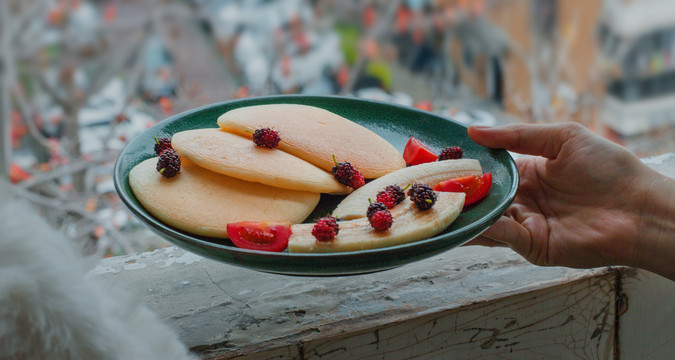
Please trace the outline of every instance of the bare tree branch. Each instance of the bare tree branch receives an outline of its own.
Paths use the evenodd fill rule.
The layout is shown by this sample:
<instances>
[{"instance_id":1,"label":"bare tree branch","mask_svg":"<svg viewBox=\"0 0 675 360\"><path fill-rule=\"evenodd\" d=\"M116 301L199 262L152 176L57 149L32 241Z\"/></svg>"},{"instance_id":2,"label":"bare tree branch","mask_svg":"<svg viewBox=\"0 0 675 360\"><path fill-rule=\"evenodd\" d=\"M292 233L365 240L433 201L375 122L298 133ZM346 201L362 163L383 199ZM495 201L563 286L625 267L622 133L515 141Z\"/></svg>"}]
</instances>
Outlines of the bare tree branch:
<instances>
[{"instance_id":1,"label":"bare tree branch","mask_svg":"<svg viewBox=\"0 0 675 360\"><path fill-rule=\"evenodd\" d=\"M45 75L33 64L29 65L31 70L31 74L37 79L38 83L42 89L46 91L50 96L57 104L65 109L67 108L71 108L73 104L66 98L60 95L56 89L51 85L47 82Z\"/></svg>"},{"instance_id":2,"label":"bare tree branch","mask_svg":"<svg viewBox=\"0 0 675 360\"><path fill-rule=\"evenodd\" d=\"M19 187L15 187L14 190L19 196L35 204L51 208L61 213L72 213L76 214L84 220L91 223L92 229L99 225L104 227L111 236L122 248L127 253L133 253L134 251L133 247L121 233L111 225L101 223L100 219L93 213L86 210L83 205L77 205L72 201L55 199L55 198L44 196Z\"/></svg>"},{"instance_id":3,"label":"bare tree branch","mask_svg":"<svg viewBox=\"0 0 675 360\"><path fill-rule=\"evenodd\" d=\"M0 177L5 178L9 178L9 172L12 151L11 144L11 101L9 93L9 89L11 85L10 78L8 71L11 65L11 50L9 32L10 25L9 7L6 1L0 1L0 31L2 38L0 38L0 69L0 100Z\"/></svg>"},{"instance_id":4,"label":"bare tree branch","mask_svg":"<svg viewBox=\"0 0 675 360\"><path fill-rule=\"evenodd\" d=\"M47 2L43 0L35 0L31 2L30 1L22 0L20 3L23 5L30 2L29 8L24 10L18 14L13 14L13 23L6 29L9 33L8 36L13 43L17 37L16 35L21 33L21 29L25 28L30 20L41 17L42 12L43 14L47 7Z\"/></svg>"},{"instance_id":5,"label":"bare tree branch","mask_svg":"<svg viewBox=\"0 0 675 360\"><path fill-rule=\"evenodd\" d=\"M122 115L128 108L130 103L135 97L136 90L142 77L141 75L144 66L143 59L139 51L134 56L133 64L129 73L126 78L127 81L125 89L126 98L119 115ZM106 136L104 142L104 149L108 150L108 144L112 137L119 123L118 121L113 121L109 128L108 134Z\"/></svg>"},{"instance_id":6,"label":"bare tree branch","mask_svg":"<svg viewBox=\"0 0 675 360\"><path fill-rule=\"evenodd\" d=\"M115 242L121 246L125 253L130 254L135 252L132 245L131 245L126 237L120 233L117 229L112 226L104 226L107 232Z\"/></svg>"},{"instance_id":7,"label":"bare tree branch","mask_svg":"<svg viewBox=\"0 0 675 360\"><path fill-rule=\"evenodd\" d=\"M112 149L107 151L101 152L92 155L91 159L87 160L82 159L78 159L66 165L56 168L49 172L36 174L29 179L21 182L16 185L17 188L24 189L29 189L39 184L56 179L65 175L69 175L75 173L85 170L93 165L104 163L115 160L120 152Z\"/></svg>"},{"instance_id":8,"label":"bare tree branch","mask_svg":"<svg viewBox=\"0 0 675 360\"><path fill-rule=\"evenodd\" d=\"M48 138L43 135L40 131L35 123L34 114L35 116L34 110L30 106L23 93L17 86L13 86L11 90L24 122L28 128L31 135L39 143L46 148L49 148L51 145ZM18 80L14 79L13 83L16 85Z\"/></svg>"},{"instance_id":9,"label":"bare tree branch","mask_svg":"<svg viewBox=\"0 0 675 360\"><path fill-rule=\"evenodd\" d=\"M98 93L110 80L114 76L123 69L126 63L135 56L139 52L149 33L148 29L144 26L131 42L126 49L120 49L112 48L108 50L108 54L100 56L104 63L99 67L101 70L97 72L91 82L91 86L87 89L89 94L92 95Z\"/></svg>"},{"instance_id":10,"label":"bare tree branch","mask_svg":"<svg viewBox=\"0 0 675 360\"><path fill-rule=\"evenodd\" d=\"M93 214L85 210L83 205L75 206L75 202L70 199L59 199L39 194L29 190L18 187L14 187L13 190L17 195L37 205L48 207L57 210L61 213L74 213L84 218L94 221L98 221Z\"/></svg>"}]
</instances>

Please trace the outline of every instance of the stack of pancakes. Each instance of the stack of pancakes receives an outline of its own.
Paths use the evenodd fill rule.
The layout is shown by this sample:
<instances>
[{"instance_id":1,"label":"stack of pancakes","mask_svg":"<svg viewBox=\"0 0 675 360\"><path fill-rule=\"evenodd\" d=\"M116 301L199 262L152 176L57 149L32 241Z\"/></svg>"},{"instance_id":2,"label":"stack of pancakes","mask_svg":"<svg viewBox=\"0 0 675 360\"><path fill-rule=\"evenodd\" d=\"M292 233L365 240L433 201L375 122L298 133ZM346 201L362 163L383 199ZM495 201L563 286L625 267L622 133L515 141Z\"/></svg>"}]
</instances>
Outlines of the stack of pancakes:
<instances>
[{"instance_id":1,"label":"stack of pancakes","mask_svg":"<svg viewBox=\"0 0 675 360\"><path fill-rule=\"evenodd\" d=\"M354 190L337 182L330 172L334 164L333 156L340 162L348 161L368 179L376 178L407 166L401 155L392 145L375 133L347 119L326 110L310 106L290 104L277 104L245 107L228 111L217 119L218 128L190 130L173 134L171 142L174 149L181 156L182 164L180 173L172 178L164 177L156 171L157 157L148 159L133 167L129 176L130 186L140 203L158 219L176 228L198 235L227 239L226 224L235 222L252 221L300 223L311 213L319 201L321 193L336 194L347 194ZM276 130L281 138L278 148L268 149L255 146L251 139L254 130L267 127Z\"/></svg>"}]
</instances>

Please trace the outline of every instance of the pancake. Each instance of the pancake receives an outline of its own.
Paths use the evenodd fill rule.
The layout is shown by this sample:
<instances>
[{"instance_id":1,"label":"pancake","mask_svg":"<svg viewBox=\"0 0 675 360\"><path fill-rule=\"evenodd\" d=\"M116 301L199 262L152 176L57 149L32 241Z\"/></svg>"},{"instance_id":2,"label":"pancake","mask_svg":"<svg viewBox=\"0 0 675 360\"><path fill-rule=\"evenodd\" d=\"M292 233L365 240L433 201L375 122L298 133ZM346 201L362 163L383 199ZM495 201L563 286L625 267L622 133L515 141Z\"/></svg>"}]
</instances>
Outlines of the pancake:
<instances>
[{"instance_id":1,"label":"pancake","mask_svg":"<svg viewBox=\"0 0 675 360\"><path fill-rule=\"evenodd\" d=\"M227 238L226 227L228 223L243 221L258 221L299 223L303 221L312 211L319 201L320 194L281 189L245 181L213 172L196 165L187 159L183 159L180 173L172 178L163 177L155 170L157 157L145 160L134 167L129 174L129 184L139 202L152 214L163 222L178 229L197 235L221 238Z\"/></svg>"},{"instance_id":2,"label":"pancake","mask_svg":"<svg viewBox=\"0 0 675 360\"><path fill-rule=\"evenodd\" d=\"M182 158L186 158L198 165L215 172L248 181L260 183L284 189L334 194L348 194L352 189L341 184L329 173L306 161L278 149L270 149L257 147L250 139L226 132L219 129L199 129L185 131L177 133L172 136L172 145Z\"/></svg>"},{"instance_id":3,"label":"pancake","mask_svg":"<svg viewBox=\"0 0 675 360\"><path fill-rule=\"evenodd\" d=\"M310 106L293 104L272 104L238 108L225 113L218 118L218 125L226 131L250 138L255 129L267 127L277 130L281 138L278 148L305 160L329 172L334 165L333 154L339 162L347 161L363 173L365 178L376 178L407 166L401 154L383 138L362 126L336 114L320 108Z\"/></svg>"}]
</instances>

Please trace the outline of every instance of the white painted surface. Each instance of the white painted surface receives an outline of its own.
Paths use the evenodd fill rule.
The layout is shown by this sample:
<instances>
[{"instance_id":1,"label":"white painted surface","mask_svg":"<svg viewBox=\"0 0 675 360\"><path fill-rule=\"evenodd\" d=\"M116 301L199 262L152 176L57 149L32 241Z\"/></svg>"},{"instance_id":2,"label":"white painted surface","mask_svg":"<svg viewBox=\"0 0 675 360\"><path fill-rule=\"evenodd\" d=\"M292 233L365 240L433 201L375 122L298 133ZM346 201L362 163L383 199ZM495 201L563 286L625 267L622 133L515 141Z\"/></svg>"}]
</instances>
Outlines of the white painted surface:
<instances>
[{"instance_id":1,"label":"white painted surface","mask_svg":"<svg viewBox=\"0 0 675 360\"><path fill-rule=\"evenodd\" d=\"M646 271L639 270L626 273L623 277L622 286L622 298L626 300L620 310L619 333L619 359L667 360L675 358L675 282ZM675 153L669 153L643 160L646 164L667 176L675 178Z\"/></svg>"},{"instance_id":2,"label":"white painted surface","mask_svg":"<svg viewBox=\"0 0 675 360\"><path fill-rule=\"evenodd\" d=\"M303 356L293 359L379 359L386 354L386 359L475 359L480 358L525 359L538 358L611 359L613 346L614 299L612 295L615 276L609 275L585 279L564 285L468 306L412 319L402 323L389 325L366 332L346 335L338 338L312 341L302 347Z\"/></svg>"},{"instance_id":3,"label":"white painted surface","mask_svg":"<svg viewBox=\"0 0 675 360\"><path fill-rule=\"evenodd\" d=\"M355 344L365 340L353 333L372 333L375 328L403 324L390 330L413 334L435 318L444 318L446 329L457 321L464 324L447 334L464 335L463 346L455 349L460 353L473 350L484 351L481 347L488 339L478 342L463 329L505 327L513 316L524 324L539 324L518 326L532 342L540 330L552 339L565 332L576 339L584 339L589 328L595 328L590 318L614 297L607 295L613 273L611 269L581 270L558 267L537 267L528 263L507 248L464 247L452 250L430 259L379 273L345 277L321 278L295 277L261 273L204 259L187 263L176 262L169 266L162 266L174 258L183 258L186 253L178 248L169 248L133 256L112 258L103 261L95 273L142 294L149 307L176 329L187 345L204 355L234 356L269 351L293 354L302 351L296 344L311 347L326 347L333 338L348 335L343 341ZM556 355L570 344L566 340L536 351ZM439 344L418 334L421 349L432 348ZM560 326L576 311L585 314L565 326ZM578 281L584 283L582 296L570 284ZM576 351L592 343L584 340L572 347ZM378 346L363 348L376 357ZM532 295L532 291L542 291L553 287L559 290ZM336 353L333 359L353 359L350 352L339 358ZM605 354L612 348L602 345L600 353ZM386 346L396 345L399 340L389 339ZM122 271L131 263L135 264L135 270ZM511 350L495 347L491 349L496 353ZM512 299L509 306L499 303L505 299ZM542 315L546 320L536 320ZM600 285L588 281L598 281Z\"/></svg>"},{"instance_id":4,"label":"white painted surface","mask_svg":"<svg viewBox=\"0 0 675 360\"><path fill-rule=\"evenodd\" d=\"M675 282L648 272L640 270L628 273L624 278L622 285L624 304L621 311L626 311L620 316L619 331L620 345L619 349L620 359L633 359L650 360L671 359L675 358Z\"/></svg>"}]
</instances>

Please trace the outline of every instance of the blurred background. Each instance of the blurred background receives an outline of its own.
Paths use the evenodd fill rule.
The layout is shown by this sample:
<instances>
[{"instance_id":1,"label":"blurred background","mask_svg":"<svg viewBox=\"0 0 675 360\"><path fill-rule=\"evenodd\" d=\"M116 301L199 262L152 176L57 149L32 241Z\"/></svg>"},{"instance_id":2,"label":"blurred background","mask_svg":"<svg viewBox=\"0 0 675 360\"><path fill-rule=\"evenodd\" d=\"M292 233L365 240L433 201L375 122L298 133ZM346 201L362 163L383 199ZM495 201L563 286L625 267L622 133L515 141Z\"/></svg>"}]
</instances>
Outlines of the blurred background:
<instances>
[{"instance_id":1,"label":"blurred background","mask_svg":"<svg viewBox=\"0 0 675 360\"><path fill-rule=\"evenodd\" d=\"M0 175L9 178L20 195L34 204L49 222L83 246L88 254L103 257L149 250L168 245L139 224L117 198L110 175L118 152L136 135L170 115L211 103L246 97L289 93L354 96L412 106L453 118L465 124L494 125L516 122L537 123L575 121L622 145L642 158L675 151L675 0L368 0L0 0Z\"/></svg>"}]
</instances>

